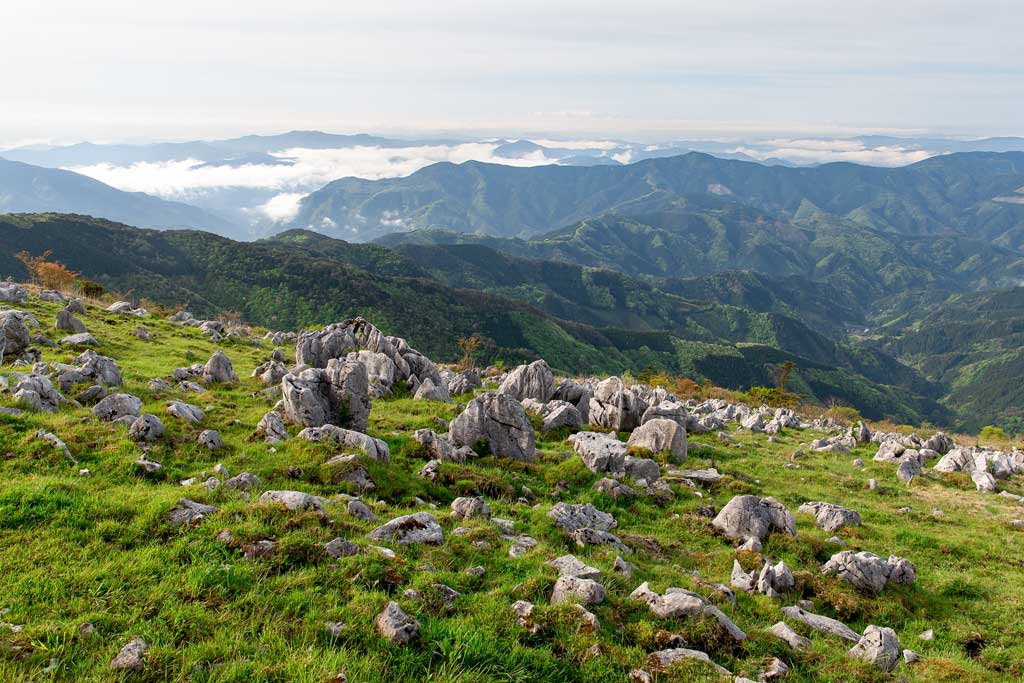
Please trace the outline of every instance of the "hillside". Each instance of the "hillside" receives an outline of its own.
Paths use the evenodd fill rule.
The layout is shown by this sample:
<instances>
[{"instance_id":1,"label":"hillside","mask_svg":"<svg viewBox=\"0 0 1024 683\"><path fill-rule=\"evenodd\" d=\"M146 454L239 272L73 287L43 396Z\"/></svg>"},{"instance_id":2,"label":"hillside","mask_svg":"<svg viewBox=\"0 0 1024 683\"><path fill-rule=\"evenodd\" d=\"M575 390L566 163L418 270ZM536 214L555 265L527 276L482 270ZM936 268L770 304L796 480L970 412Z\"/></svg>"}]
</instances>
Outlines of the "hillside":
<instances>
[{"instance_id":1,"label":"hillside","mask_svg":"<svg viewBox=\"0 0 1024 683\"><path fill-rule=\"evenodd\" d=\"M658 193L672 197L717 195L786 220L808 205L870 228L907 235L930 235L957 232L1015 249L1024 244L1024 205L1002 200L1024 187L1024 152L977 153L944 155L901 168L881 168L838 163L806 168L792 168L716 158L701 153L647 160L624 166L567 167L553 166L518 168L476 162L435 164L403 178L373 180L344 177L305 197L293 226L319 229L363 241L399 230L438 228L503 237L530 237L611 211Z\"/></svg>"},{"instance_id":2,"label":"hillside","mask_svg":"<svg viewBox=\"0 0 1024 683\"><path fill-rule=\"evenodd\" d=\"M1024 676L1019 561L1024 545L1016 496L1024 494L1021 473L991 481L1005 496L982 493L965 472L943 473L932 458L909 486L896 478L897 464L872 458L910 437L871 429L877 442L857 441L835 423L768 410L761 424L780 416L774 436L745 418L761 414L744 404L689 399L674 415L689 425L684 463L678 422L662 418L637 428L582 427L620 459L596 460L568 437L581 427L546 428L508 395L503 396L530 448L520 452L496 432L472 449L451 450L466 406L495 383L445 401L415 399L397 378L388 397L375 397L347 447L303 439L302 425L283 422L272 443L259 431L280 395L251 373L275 351L260 330L228 326L219 342L154 312L115 313L88 301L76 316L96 339L110 387L140 400L96 403L85 394L93 379L66 382L66 395L85 401L35 413L5 390L0 394L0 575L5 576L0 615L0 680L115 681L305 681L413 683L426 680L584 683L751 680L784 668L786 681L1009 681ZM756 537L741 548L729 513L750 496L772 498L783 521L741 532ZM870 553L884 570L881 585L823 572L847 551ZM42 349L35 370L57 378L90 358L70 343ZM52 323L65 304L31 297L13 305L40 321L33 333L61 340ZM535 381L508 384L505 390L545 398L553 381L534 366ZM1 374L16 392L28 369L9 348ZM839 505L840 522L800 507L815 500ZM808 612L837 620L829 634L804 624ZM653 425L676 434L661 447L647 440ZM291 367L297 347L284 339L278 355ZM1019 471L1020 454L987 452ZM176 401L200 408L196 423L176 416L187 414ZM722 418L722 435L695 432ZM433 452L416 430L436 430ZM653 391L638 387L624 406ZM886 636L878 648L870 644L879 627ZM331 420L354 420L356 413L340 411Z\"/></svg>"},{"instance_id":3,"label":"hillside","mask_svg":"<svg viewBox=\"0 0 1024 683\"><path fill-rule=\"evenodd\" d=\"M675 375L684 372L734 388L771 384L777 365L788 358L798 364L797 376L815 377L802 385L809 397L823 403L833 399L858 407L868 416L943 423L950 419L931 386L914 373L868 349L849 350L787 318L730 307L682 304L695 310L688 320L675 316L674 329L610 326L601 318L590 324L565 320L539 309L530 296L519 301L482 290L455 288L424 274L427 269L415 266L402 276L408 258L377 246L328 241L308 233L288 233L279 241L240 243L206 233L182 231L144 231L117 224L63 216L18 216L0 219L0 273L21 277L25 270L12 254L25 249L36 255L50 249L56 259L118 291L168 304L182 303L201 316L236 310L249 322L291 329L357 315L375 319L388 332L406 336L427 353L446 360L458 357L457 338L475 335L482 338L488 361L516 362L544 357L556 368L575 373L663 370ZM616 308L641 311L640 302L629 302L625 292L599 289L592 308L614 321ZM650 301L658 306L679 306L679 298L651 291ZM716 355L731 348L728 362L699 362L709 348ZM737 342L745 342L762 351L736 353ZM616 273L595 273L593 277L617 280ZM627 280L625 286L639 292L643 288Z\"/></svg>"},{"instance_id":4,"label":"hillside","mask_svg":"<svg viewBox=\"0 0 1024 683\"><path fill-rule=\"evenodd\" d=\"M145 227L176 228L194 228L232 235L245 235L244 230L219 216L187 204L165 200L139 192L125 192L83 175L63 170L40 167L0 158L0 212L58 212L88 215Z\"/></svg>"}]
</instances>

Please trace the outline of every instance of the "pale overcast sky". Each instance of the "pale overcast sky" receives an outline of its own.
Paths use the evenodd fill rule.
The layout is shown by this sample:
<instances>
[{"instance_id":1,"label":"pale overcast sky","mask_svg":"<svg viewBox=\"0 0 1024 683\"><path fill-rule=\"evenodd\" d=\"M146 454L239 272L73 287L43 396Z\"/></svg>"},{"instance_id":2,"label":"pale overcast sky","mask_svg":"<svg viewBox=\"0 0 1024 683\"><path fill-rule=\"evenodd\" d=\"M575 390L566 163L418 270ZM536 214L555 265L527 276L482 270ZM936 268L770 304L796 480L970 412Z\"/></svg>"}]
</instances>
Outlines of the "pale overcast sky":
<instances>
[{"instance_id":1,"label":"pale overcast sky","mask_svg":"<svg viewBox=\"0 0 1024 683\"><path fill-rule=\"evenodd\" d=\"M269 1L5 0L0 5L0 88L0 144L40 139L176 139L312 128L341 132L471 131L509 135L519 132L600 133L634 139L784 132L838 134L868 130L989 135L1024 134L1024 4L1021 0L889 0L885 1L635 0L624 2L440 0L415 2L312 0Z\"/></svg>"}]
</instances>

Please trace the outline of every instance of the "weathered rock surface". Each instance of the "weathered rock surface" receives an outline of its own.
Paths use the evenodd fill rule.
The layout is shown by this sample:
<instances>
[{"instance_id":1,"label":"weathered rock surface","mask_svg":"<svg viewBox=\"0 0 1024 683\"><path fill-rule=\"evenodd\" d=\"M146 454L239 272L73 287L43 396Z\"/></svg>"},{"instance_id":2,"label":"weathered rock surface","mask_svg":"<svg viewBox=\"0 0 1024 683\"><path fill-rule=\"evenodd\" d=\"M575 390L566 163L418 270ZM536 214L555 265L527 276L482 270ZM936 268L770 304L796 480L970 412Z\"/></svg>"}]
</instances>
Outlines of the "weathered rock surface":
<instances>
[{"instance_id":1,"label":"weathered rock surface","mask_svg":"<svg viewBox=\"0 0 1024 683\"><path fill-rule=\"evenodd\" d=\"M732 540L745 541L751 537L763 542L773 530L792 536L796 536L796 524L793 515L780 503L773 498L761 498L749 495L735 496L715 517L712 524Z\"/></svg>"},{"instance_id":2,"label":"weathered rock surface","mask_svg":"<svg viewBox=\"0 0 1024 683\"><path fill-rule=\"evenodd\" d=\"M377 616L374 621L378 633L392 644L406 644L418 636L420 626L418 621L413 617L405 613L395 601L389 601L382 611Z\"/></svg>"},{"instance_id":3,"label":"weathered rock surface","mask_svg":"<svg viewBox=\"0 0 1024 683\"><path fill-rule=\"evenodd\" d=\"M682 463L686 460L687 448L686 431L679 423L670 419L656 418L647 421L633 431L627 443L629 447L644 449L653 453L667 452L670 460L677 463Z\"/></svg>"},{"instance_id":4,"label":"weathered rock surface","mask_svg":"<svg viewBox=\"0 0 1024 683\"><path fill-rule=\"evenodd\" d=\"M374 540L395 542L401 545L425 543L436 544L443 543L443 531L435 518L428 512L418 512L413 514L402 516L392 520L370 532L369 537Z\"/></svg>"},{"instance_id":5,"label":"weathered rock surface","mask_svg":"<svg viewBox=\"0 0 1024 683\"><path fill-rule=\"evenodd\" d=\"M854 658L869 662L884 671L891 671L896 668L901 654L902 646L895 632L892 628L869 625L855 646L849 650L848 655Z\"/></svg>"},{"instance_id":6,"label":"weathered rock surface","mask_svg":"<svg viewBox=\"0 0 1024 683\"><path fill-rule=\"evenodd\" d=\"M555 389L552 371L544 360L538 360L526 365L521 365L510 372L497 390L499 394L508 394L518 401L526 399L533 399L542 403L546 403L551 399Z\"/></svg>"},{"instance_id":7,"label":"weathered rock surface","mask_svg":"<svg viewBox=\"0 0 1024 683\"><path fill-rule=\"evenodd\" d=\"M308 427L299 432L297 438L313 442L328 442L347 449L357 449L367 456L377 461L386 463L390 461L390 451L387 443L382 440L371 437L364 433L341 428L330 424L319 427Z\"/></svg>"},{"instance_id":8,"label":"weathered rock surface","mask_svg":"<svg viewBox=\"0 0 1024 683\"><path fill-rule=\"evenodd\" d=\"M533 463L535 458L534 430L521 404L508 394L485 393L473 399L461 414L452 421L449 427L449 440L453 445L474 448L482 442L486 442L488 450L495 456Z\"/></svg>"},{"instance_id":9,"label":"weathered rock surface","mask_svg":"<svg viewBox=\"0 0 1024 683\"><path fill-rule=\"evenodd\" d=\"M816 525L827 532L832 533L846 526L861 526L861 518L857 511L835 504L824 502L811 502L802 504L797 512L810 514L816 517Z\"/></svg>"},{"instance_id":10,"label":"weathered rock surface","mask_svg":"<svg viewBox=\"0 0 1024 683\"><path fill-rule=\"evenodd\" d=\"M326 368L307 368L296 375L288 374L281 381L285 417L293 423L308 427L318 427L329 424L365 432L372 403L369 391L369 380L365 365L357 360L330 359Z\"/></svg>"}]
</instances>

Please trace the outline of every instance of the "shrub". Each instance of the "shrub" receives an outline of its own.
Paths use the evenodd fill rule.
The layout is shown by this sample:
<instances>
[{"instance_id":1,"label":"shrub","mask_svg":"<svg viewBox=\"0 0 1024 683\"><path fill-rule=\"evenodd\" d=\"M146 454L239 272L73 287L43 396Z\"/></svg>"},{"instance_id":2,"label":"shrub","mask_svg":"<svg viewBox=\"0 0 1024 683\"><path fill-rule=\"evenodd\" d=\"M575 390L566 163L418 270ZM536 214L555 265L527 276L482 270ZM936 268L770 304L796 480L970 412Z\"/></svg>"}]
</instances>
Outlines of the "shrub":
<instances>
[{"instance_id":1,"label":"shrub","mask_svg":"<svg viewBox=\"0 0 1024 683\"><path fill-rule=\"evenodd\" d=\"M97 299L103 295L105 290L104 286L96 282L86 278L80 278L74 281L75 287L81 295L88 298Z\"/></svg>"},{"instance_id":2,"label":"shrub","mask_svg":"<svg viewBox=\"0 0 1024 683\"><path fill-rule=\"evenodd\" d=\"M796 408L799 404L801 400L801 395L778 388L772 388L760 386L756 386L751 388L746 392L747 396L751 401L764 404L773 407Z\"/></svg>"},{"instance_id":3,"label":"shrub","mask_svg":"<svg viewBox=\"0 0 1024 683\"><path fill-rule=\"evenodd\" d=\"M1008 439L1008 435L1002 428L991 425L987 425L980 430L979 435L979 439L1004 441Z\"/></svg>"}]
</instances>

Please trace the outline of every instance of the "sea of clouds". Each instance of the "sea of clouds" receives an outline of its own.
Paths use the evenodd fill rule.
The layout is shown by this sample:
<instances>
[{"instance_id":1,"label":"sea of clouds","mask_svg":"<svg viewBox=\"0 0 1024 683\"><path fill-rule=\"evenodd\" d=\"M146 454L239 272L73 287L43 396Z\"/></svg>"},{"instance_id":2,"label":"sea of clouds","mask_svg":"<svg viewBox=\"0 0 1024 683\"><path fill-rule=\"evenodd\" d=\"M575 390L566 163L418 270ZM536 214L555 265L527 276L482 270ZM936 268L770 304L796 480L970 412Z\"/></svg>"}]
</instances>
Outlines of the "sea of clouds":
<instances>
[{"instance_id":1,"label":"sea of clouds","mask_svg":"<svg viewBox=\"0 0 1024 683\"><path fill-rule=\"evenodd\" d=\"M495 154L503 140L452 144L432 144L404 147L359 146L333 149L284 148L271 154L279 163L209 164L196 159L186 159L118 165L106 163L68 168L123 190L144 192L167 199L203 204L215 195L237 190L247 190L251 205L234 207L257 221L288 222L298 213L300 199L338 178L353 177L372 179L406 176L426 166L440 162L460 163L471 160L525 167L559 162L556 155L539 150L514 158ZM738 143L732 151L760 160L778 160L801 165L843 161L882 166L899 166L923 160L940 152L899 146L867 147L862 141L846 139L772 139L748 144ZM606 140L566 140L532 139L534 143L553 149L570 150L594 156L606 156L620 163L629 163L658 150L660 145L636 145Z\"/></svg>"}]
</instances>

